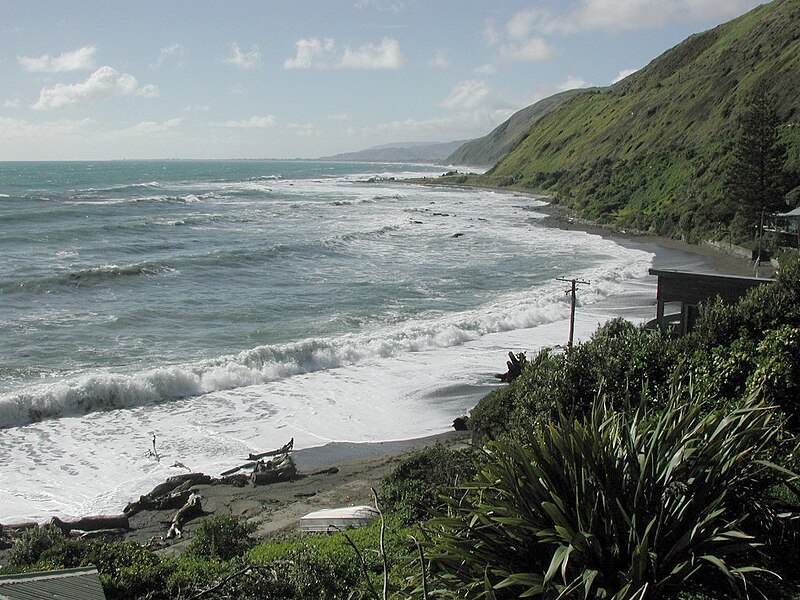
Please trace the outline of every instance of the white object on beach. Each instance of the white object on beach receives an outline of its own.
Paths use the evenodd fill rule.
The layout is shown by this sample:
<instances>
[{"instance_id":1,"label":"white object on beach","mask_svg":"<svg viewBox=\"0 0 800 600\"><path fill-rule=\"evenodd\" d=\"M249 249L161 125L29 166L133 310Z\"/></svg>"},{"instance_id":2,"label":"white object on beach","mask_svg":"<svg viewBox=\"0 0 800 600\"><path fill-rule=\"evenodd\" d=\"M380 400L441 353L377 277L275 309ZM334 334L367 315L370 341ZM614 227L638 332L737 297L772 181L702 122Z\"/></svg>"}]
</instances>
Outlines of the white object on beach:
<instances>
[{"instance_id":1,"label":"white object on beach","mask_svg":"<svg viewBox=\"0 0 800 600\"><path fill-rule=\"evenodd\" d=\"M307 532L334 531L338 529L356 528L365 526L380 515L377 510L369 506L356 506L321 510L309 513L300 519L300 529Z\"/></svg>"}]
</instances>

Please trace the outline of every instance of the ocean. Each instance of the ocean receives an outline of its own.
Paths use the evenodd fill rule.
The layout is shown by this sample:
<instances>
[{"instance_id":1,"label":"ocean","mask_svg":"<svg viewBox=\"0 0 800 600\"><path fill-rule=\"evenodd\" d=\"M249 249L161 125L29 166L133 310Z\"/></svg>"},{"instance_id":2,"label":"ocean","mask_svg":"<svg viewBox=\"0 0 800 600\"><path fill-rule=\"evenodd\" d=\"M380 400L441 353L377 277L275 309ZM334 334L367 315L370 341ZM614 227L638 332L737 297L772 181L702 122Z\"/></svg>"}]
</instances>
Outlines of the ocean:
<instances>
[{"instance_id":1,"label":"ocean","mask_svg":"<svg viewBox=\"0 0 800 600\"><path fill-rule=\"evenodd\" d=\"M451 167L254 160L248 161L147 161L0 163L0 522L14 522L117 512L166 477L190 470L215 474L240 463L249 453L278 447L294 437L296 449L320 446L332 441L360 442L405 439L442 432L498 384L493 373L505 371L506 353L563 345L568 337L569 298L559 276L589 281L579 288L575 336L583 340L604 320L622 315L639 321L654 316L655 284L647 274L655 254L591 234L544 227L538 199L510 192L406 184L398 179L439 175ZM150 455L154 435L160 461Z\"/></svg>"}]
</instances>

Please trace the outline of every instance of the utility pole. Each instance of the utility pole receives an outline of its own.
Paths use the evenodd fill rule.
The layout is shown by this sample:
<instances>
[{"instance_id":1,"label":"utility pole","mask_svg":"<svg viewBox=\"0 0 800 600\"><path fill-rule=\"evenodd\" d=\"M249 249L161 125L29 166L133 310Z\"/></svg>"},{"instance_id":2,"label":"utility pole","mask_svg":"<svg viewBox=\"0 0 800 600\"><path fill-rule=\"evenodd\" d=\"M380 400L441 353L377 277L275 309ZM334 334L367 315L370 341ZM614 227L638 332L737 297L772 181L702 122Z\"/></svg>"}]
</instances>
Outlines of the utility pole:
<instances>
[{"instance_id":1,"label":"utility pole","mask_svg":"<svg viewBox=\"0 0 800 600\"><path fill-rule=\"evenodd\" d=\"M573 346L574 332L575 308L576 304L576 285L587 285L591 282L575 279L557 278L557 281L567 282L571 284L571 288L566 291L566 294L571 294L571 302L570 325L569 332L568 351L571 351Z\"/></svg>"}]
</instances>

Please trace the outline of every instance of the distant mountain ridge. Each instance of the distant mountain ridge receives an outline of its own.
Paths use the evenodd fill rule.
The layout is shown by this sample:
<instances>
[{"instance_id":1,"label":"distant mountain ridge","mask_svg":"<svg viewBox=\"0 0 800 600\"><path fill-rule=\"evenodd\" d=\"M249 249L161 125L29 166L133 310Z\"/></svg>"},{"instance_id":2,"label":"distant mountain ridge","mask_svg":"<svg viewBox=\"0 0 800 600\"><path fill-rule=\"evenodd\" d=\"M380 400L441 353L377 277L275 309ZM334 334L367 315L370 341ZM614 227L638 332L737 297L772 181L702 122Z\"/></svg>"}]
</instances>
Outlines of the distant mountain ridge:
<instances>
[{"instance_id":1,"label":"distant mountain ridge","mask_svg":"<svg viewBox=\"0 0 800 600\"><path fill-rule=\"evenodd\" d=\"M332 156L320 157L320 160L352 162L410 162L433 163L443 163L451 153L464 144L464 140L441 143L412 142L387 144L359 151L337 154Z\"/></svg>"},{"instance_id":2,"label":"distant mountain ridge","mask_svg":"<svg viewBox=\"0 0 800 600\"><path fill-rule=\"evenodd\" d=\"M789 169L800 171L800 0L773 0L728 23L692 36L652 61L644 68L615 85L570 96L536 120L516 146L503 159L474 183L556 193L558 202L578 210L584 216L663 235L696 239L715 229L726 228L736 212L723 187L728 156L738 130L737 119L756 90L766 90L782 125L781 135L789 150Z\"/></svg>"},{"instance_id":3,"label":"distant mountain ridge","mask_svg":"<svg viewBox=\"0 0 800 600\"><path fill-rule=\"evenodd\" d=\"M566 101L577 94L591 91L598 88L583 88L564 91L543 99L532 105L518 111L487 135L473 140L467 141L446 159L447 164L477 166L493 166L512 150L527 134L533 124Z\"/></svg>"}]
</instances>

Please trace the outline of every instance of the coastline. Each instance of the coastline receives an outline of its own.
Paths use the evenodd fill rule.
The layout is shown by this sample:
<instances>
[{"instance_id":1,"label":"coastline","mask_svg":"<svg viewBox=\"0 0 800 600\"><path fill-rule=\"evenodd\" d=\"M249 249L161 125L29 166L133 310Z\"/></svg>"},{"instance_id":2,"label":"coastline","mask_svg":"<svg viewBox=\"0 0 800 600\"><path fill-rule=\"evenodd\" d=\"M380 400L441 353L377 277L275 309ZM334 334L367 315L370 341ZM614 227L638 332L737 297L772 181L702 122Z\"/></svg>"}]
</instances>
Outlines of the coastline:
<instances>
[{"instance_id":1,"label":"coastline","mask_svg":"<svg viewBox=\"0 0 800 600\"><path fill-rule=\"evenodd\" d=\"M258 523L258 536L263 539L278 538L293 534L300 516L321 508L372 503L371 487L378 487L381 478L388 474L401 459L417 449L439 442L455 446L469 443L469 434L450 431L434 435L406 440L368 443L334 442L321 446L299 450L293 453L301 477L297 480L260 487L196 486L204 498L204 516L188 523L186 529L190 533L181 540L168 546L169 553L179 551L191 538L191 533L206 516L232 514ZM544 226L599 235L623 246L649 252L654 255L653 266L680 267L690 256L707 271L735 275L752 275L752 267L743 259L725 254L711 247L699 246L656 236L628 232L577 219L567 209L551 204L534 208L547 216L541 221ZM145 543L166 533L165 522L170 521L174 510L144 511L131 519L132 530L122 535L122 539ZM542 200L541 196L512 191L517 194Z\"/></svg>"},{"instance_id":2,"label":"coastline","mask_svg":"<svg viewBox=\"0 0 800 600\"><path fill-rule=\"evenodd\" d=\"M711 272L739 276L755 276L753 265L740 256L726 253L712 246L704 244L701 245L641 232L629 231L579 218L572 210L562 206L550 203L541 207L537 207L536 211L546 215L543 223L547 226L569 231L573 230L598 235L614 241L626 247L651 250L657 248L663 251L675 251L699 257ZM761 277L771 277L775 271L769 266L761 266L759 272ZM540 200L546 200L545 196L532 196Z\"/></svg>"}]
</instances>

